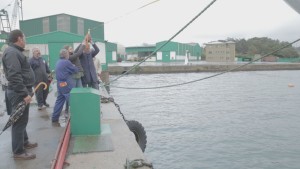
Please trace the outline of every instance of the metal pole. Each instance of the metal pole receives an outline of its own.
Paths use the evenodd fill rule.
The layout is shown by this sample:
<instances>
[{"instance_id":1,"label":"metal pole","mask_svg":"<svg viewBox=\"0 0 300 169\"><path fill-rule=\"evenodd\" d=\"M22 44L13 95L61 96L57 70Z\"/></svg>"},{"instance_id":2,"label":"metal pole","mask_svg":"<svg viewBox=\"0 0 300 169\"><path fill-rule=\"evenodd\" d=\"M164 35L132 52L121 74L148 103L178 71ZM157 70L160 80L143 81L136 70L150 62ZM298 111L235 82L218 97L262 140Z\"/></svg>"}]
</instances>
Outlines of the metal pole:
<instances>
[{"instance_id":1,"label":"metal pole","mask_svg":"<svg viewBox=\"0 0 300 169\"><path fill-rule=\"evenodd\" d=\"M20 0L20 4L21 12L21 19L23 22L23 9L22 0Z\"/></svg>"}]
</instances>

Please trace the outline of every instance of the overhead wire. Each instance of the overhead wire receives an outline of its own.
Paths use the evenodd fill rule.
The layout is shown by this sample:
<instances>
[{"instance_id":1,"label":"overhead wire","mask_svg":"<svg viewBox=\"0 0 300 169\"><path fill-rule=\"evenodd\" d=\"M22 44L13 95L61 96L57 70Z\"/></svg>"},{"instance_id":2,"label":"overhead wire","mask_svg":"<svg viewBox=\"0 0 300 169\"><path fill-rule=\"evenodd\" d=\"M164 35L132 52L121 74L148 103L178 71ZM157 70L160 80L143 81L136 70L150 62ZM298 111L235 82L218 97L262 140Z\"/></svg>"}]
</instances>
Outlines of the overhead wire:
<instances>
[{"instance_id":1,"label":"overhead wire","mask_svg":"<svg viewBox=\"0 0 300 169\"><path fill-rule=\"evenodd\" d=\"M127 12L126 13L119 16L113 18L103 23L92 28L90 28L90 30L94 30L110 23L114 21L129 15L148 6L153 4L161 0L155 0L153 1L152 1L135 9L131 11Z\"/></svg>"},{"instance_id":2,"label":"overhead wire","mask_svg":"<svg viewBox=\"0 0 300 169\"><path fill-rule=\"evenodd\" d=\"M11 0L6 6L2 7L0 7L0 10L7 8L8 6L12 6L11 5L14 0ZM3 3L2 2L2 4L3 4Z\"/></svg>"},{"instance_id":3,"label":"overhead wire","mask_svg":"<svg viewBox=\"0 0 300 169\"><path fill-rule=\"evenodd\" d=\"M230 69L229 70L218 73L217 73L213 75L198 79L186 82L176 84L168 85L153 87L126 87L111 85L110 86L115 88L130 89L154 89L167 88L172 87L185 85L193 83L204 80L218 76L222 75L223 74L231 72L235 70L237 70L261 59L270 55L274 54L279 51L299 41L300 41L300 38L282 47L277 49L254 60L247 63L234 68Z\"/></svg>"},{"instance_id":4,"label":"overhead wire","mask_svg":"<svg viewBox=\"0 0 300 169\"><path fill-rule=\"evenodd\" d=\"M114 18L104 23L107 24L114 21L126 16L131 14L141 9L146 7L159 1L161 0L155 0L153 1L148 3L138 8L128 12L124 14Z\"/></svg>"},{"instance_id":5,"label":"overhead wire","mask_svg":"<svg viewBox=\"0 0 300 169\"><path fill-rule=\"evenodd\" d=\"M154 51L148 56L146 57L141 61L137 64L133 66L128 70L114 79L108 82L109 83L105 85L108 86L113 82L119 79L127 74L138 66L144 62L149 58L153 56L154 54L165 46L178 35L184 30L193 22L208 9L212 5L217 1L215 0L212 1L200 12L185 25L176 33L170 38L162 45Z\"/></svg>"}]
</instances>

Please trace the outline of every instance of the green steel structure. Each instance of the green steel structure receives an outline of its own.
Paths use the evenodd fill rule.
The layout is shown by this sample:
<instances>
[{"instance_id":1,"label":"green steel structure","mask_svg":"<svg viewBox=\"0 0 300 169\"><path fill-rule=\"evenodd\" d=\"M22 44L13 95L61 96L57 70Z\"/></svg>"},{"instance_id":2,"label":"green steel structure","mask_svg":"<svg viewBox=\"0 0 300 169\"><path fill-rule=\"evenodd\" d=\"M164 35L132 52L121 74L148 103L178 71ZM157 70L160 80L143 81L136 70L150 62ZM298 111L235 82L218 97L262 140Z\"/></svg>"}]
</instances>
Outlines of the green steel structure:
<instances>
[{"instance_id":1,"label":"green steel structure","mask_svg":"<svg viewBox=\"0 0 300 169\"><path fill-rule=\"evenodd\" d=\"M153 55L157 58L154 60L152 59L151 61L165 62L182 61L184 60L186 55L188 55L190 60L200 60L202 50L199 44L197 43L186 43L170 42L160 49L159 48L166 43L166 41L162 41L150 46L145 46L127 47L126 50L127 57L134 56L139 58L143 58L148 56L152 53L157 50L157 52Z\"/></svg>"},{"instance_id":2,"label":"green steel structure","mask_svg":"<svg viewBox=\"0 0 300 169\"><path fill-rule=\"evenodd\" d=\"M193 57L195 58L190 60L200 60L202 50L199 44L197 43L184 43L172 42L172 41L168 43L158 51L161 51L162 53L162 62L166 62L182 60L182 58L180 59L175 59L177 58L176 56L185 56L188 52L189 57ZM156 43L156 49L160 48L160 47L166 43L166 41L164 41ZM175 58L171 58L174 56L171 56L171 52L175 52L175 56L176 54Z\"/></svg>"},{"instance_id":3,"label":"green steel structure","mask_svg":"<svg viewBox=\"0 0 300 169\"><path fill-rule=\"evenodd\" d=\"M28 46L38 46L41 48L46 48L44 57L48 57L48 62L49 60L50 67L52 70L55 69L55 65L57 61L59 58L59 51L66 45L71 45L71 46L75 43L81 43L84 38L84 36L79 35L71 33L59 31L54 31L56 32L51 32L49 33L26 37L27 45ZM101 42L101 40L97 39L92 39L96 42Z\"/></svg>"},{"instance_id":4,"label":"green steel structure","mask_svg":"<svg viewBox=\"0 0 300 169\"><path fill-rule=\"evenodd\" d=\"M126 54L128 55L133 54L137 54L138 57L144 57L148 56L153 52L154 52L156 48L155 44L154 46L142 46L130 47L126 47Z\"/></svg>"},{"instance_id":5,"label":"green steel structure","mask_svg":"<svg viewBox=\"0 0 300 169\"><path fill-rule=\"evenodd\" d=\"M70 94L70 106L72 114L71 123L71 129L72 135L76 136L89 135L100 135L101 131L100 118L100 95L99 90L98 90L91 88L73 88ZM79 103L84 103L82 104L77 104Z\"/></svg>"},{"instance_id":6,"label":"green steel structure","mask_svg":"<svg viewBox=\"0 0 300 169\"><path fill-rule=\"evenodd\" d=\"M106 62L108 63L112 63L116 62L116 59L113 58L118 56L116 56L117 49L117 44L105 41L107 42L105 42L106 54L106 60L107 58ZM114 54L115 56L113 56Z\"/></svg>"},{"instance_id":7,"label":"green steel structure","mask_svg":"<svg viewBox=\"0 0 300 169\"><path fill-rule=\"evenodd\" d=\"M2 47L5 43L6 42L0 42L0 51Z\"/></svg>"},{"instance_id":8,"label":"green steel structure","mask_svg":"<svg viewBox=\"0 0 300 169\"><path fill-rule=\"evenodd\" d=\"M91 20L79 17L66 14L62 13L64 14L60 14L54 15L38 18L20 21L20 28L24 33L27 36L32 36L57 31L69 32L75 34L77 34L83 36L87 33L89 29L94 38L101 40L103 43L104 39L104 23Z\"/></svg>"}]
</instances>

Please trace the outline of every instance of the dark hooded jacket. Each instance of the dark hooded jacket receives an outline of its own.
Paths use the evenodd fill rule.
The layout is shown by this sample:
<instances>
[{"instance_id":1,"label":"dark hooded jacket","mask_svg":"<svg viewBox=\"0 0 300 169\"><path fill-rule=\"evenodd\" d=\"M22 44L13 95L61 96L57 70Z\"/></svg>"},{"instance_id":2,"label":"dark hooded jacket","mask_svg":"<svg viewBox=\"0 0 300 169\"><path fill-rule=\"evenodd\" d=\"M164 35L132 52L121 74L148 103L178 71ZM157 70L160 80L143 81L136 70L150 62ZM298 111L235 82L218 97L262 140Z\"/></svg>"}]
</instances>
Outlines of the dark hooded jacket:
<instances>
[{"instance_id":1,"label":"dark hooded jacket","mask_svg":"<svg viewBox=\"0 0 300 169\"><path fill-rule=\"evenodd\" d=\"M41 82L49 83L48 82L48 74L50 74L50 71L48 65L43 58L39 57L40 58L36 58L32 57L30 60L30 64L34 72L35 76L35 85L36 85Z\"/></svg>"},{"instance_id":2,"label":"dark hooded jacket","mask_svg":"<svg viewBox=\"0 0 300 169\"><path fill-rule=\"evenodd\" d=\"M31 94L31 90L34 83L35 82L34 75L33 71L28 61L28 58L22 53L24 49L14 44L10 44L8 48L4 51L2 60L4 72L6 77L8 81L8 89L11 90L15 91L17 93L22 97L26 97L26 96Z\"/></svg>"}]
</instances>

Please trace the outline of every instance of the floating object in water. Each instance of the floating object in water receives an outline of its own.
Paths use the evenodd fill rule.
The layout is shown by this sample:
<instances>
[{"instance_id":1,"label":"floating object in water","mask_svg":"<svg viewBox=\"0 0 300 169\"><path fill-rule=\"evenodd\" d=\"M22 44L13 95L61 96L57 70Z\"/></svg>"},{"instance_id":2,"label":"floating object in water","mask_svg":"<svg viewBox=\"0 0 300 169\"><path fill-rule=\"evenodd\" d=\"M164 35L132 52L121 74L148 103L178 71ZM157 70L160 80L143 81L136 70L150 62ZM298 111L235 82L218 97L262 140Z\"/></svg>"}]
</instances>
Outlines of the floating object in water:
<instances>
[{"instance_id":1,"label":"floating object in water","mask_svg":"<svg viewBox=\"0 0 300 169\"><path fill-rule=\"evenodd\" d=\"M288 84L288 87L294 87L294 84L290 84L292 83Z\"/></svg>"}]
</instances>

